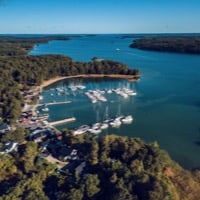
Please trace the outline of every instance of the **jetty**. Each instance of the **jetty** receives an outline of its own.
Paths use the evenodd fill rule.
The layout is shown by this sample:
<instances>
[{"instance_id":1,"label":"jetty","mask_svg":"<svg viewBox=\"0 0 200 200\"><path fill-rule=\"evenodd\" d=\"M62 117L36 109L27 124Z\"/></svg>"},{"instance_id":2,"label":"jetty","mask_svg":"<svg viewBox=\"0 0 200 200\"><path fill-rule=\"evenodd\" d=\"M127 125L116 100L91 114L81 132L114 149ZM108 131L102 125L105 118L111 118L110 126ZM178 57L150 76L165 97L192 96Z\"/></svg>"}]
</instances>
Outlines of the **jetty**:
<instances>
[{"instance_id":1,"label":"jetty","mask_svg":"<svg viewBox=\"0 0 200 200\"><path fill-rule=\"evenodd\" d=\"M40 106L46 105L44 106L53 105L66 104L71 103L71 101L64 101L60 102L52 102L40 104L36 105L39 107Z\"/></svg>"},{"instance_id":2,"label":"jetty","mask_svg":"<svg viewBox=\"0 0 200 200\"><path fill-rule=\"evenodd\" d=\"M63 124L70 123L76 121L76 118L74 117L70 117L72 118L68 118L61 120L50 122L49 121L49 125L54 126Z\"/></svg>"}]
</instances>

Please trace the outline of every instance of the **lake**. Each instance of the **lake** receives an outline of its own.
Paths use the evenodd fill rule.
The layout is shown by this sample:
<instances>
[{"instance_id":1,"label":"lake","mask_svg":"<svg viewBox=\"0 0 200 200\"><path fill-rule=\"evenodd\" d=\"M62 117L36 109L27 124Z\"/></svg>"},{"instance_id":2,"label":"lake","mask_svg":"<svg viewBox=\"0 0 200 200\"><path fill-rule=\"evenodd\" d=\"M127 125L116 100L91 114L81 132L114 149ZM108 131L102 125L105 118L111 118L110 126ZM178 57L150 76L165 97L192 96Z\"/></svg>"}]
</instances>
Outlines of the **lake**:
<instances>
[{"instance_id":1,"label":"lake","mask_svg":"<svg viewBox=\"0 0 200 200\"><path fill-rule=\"evenodd\" d=\"M43 93L43 102L70 100L71 104L55 105L49 106L50 121L57 120L73 116L77 118L77 122L58 127L61 129L78 127L83 124L90 124L102 120L107 114L110 118L120 114L128 115L129 114L133 115L135 121L130 125L123 125L117 129L112 128L105 131L102 135L113 133L114 134L141 138L147 142L157 141L161 148L165 149L170 155L175 160L187 169L195 168L200 166L200 69L200 55L195 55L172 53L165 53L150 51L146 51L129 48L129 46L135 38L127 37L122 37L122 35L81 35L72 37L72 39L67 41L50 41L49 43L36 45L29 54L35 55L52 54L60 54L70 56L73 60L78 61L88 62L94 57L113 60L125 63L131 68L136 68L140 70L141 74L141 79L136 83L113 79L85 79L67 80L59 82L45 89ZM85 85L87 90L92 89L108 89L120 87L127 87L137 91L137 96L130 97L125 99L115 94L106 95L108 102L100 102L96 104L92 104L83 91L77 91L68 95L55 96L55 88L60 87L67 88L69 84L76 84L79 83Z\"/></svg>"}]
</instances>

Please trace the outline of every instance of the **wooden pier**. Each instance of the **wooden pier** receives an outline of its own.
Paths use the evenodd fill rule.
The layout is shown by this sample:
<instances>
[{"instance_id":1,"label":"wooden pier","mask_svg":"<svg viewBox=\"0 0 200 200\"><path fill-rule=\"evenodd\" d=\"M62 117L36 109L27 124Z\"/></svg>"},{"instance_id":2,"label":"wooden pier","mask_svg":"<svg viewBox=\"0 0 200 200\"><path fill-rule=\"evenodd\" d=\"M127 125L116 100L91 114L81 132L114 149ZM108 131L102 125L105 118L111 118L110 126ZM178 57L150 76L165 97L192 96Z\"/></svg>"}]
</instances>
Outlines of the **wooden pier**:
<instances>
[{"instance_id":1,"label":"wooden pier","mask_svg":"<svg viewBox=\"0 0 200 200\"><path fill-rule=\"evenodd\" d=\"M49 122L49 125L54 126L68 123L74 122L76 119L75 117L73 117L65 119L52 122Z\"/></svg>"},{"instance_id":2,"label":"wooden pier","mask_svg":"<svg viewBox=\"0 0 200 200\"><path fill-rule=\"evenodd\" d=\"M40 104L36 105L39 107L39 106L43 106L46 105L44 106L52 105L65 104L71 103L71 101L63 101L61 102L52 102Z\"/></svg>"}]
</instances>

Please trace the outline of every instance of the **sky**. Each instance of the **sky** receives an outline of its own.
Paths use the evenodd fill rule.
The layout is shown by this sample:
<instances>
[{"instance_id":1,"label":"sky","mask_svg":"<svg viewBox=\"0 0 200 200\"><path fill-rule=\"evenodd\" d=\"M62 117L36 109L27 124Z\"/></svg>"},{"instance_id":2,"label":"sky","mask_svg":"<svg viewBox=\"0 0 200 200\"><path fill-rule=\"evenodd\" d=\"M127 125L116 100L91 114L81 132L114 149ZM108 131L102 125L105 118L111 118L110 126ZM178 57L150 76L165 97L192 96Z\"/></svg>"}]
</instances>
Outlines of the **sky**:
<instances>
[{"instance_id":1,"label":"sky","mask_svg":"<svg viewBox=\"0 0 200 200\"><path fill-rule=\"evenodd\" d=\"M200 33L200 0L0 0L0 34L43 34L47 33L52 34L92 34L115 33Z\"/></svg>"}]
</instances>

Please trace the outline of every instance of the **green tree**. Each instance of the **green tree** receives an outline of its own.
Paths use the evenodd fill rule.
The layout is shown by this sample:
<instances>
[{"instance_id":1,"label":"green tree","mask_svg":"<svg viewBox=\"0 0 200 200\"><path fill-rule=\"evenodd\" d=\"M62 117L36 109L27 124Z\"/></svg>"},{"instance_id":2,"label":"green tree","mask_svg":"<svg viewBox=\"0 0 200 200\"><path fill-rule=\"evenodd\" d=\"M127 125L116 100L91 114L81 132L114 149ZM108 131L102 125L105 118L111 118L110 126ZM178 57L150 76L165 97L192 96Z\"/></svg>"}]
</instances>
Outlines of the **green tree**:
<instances>
[{"instance_id":1,"label":"green tree","mask_svg":"<svg viewBox=\"0 0 200 200\"><path fill-rule=\"evenodd\" d=\"M85 192L87 197L90 198L95 196L93 195L96 195L100 190L99 186L100 182L100 181L97 174L88 174L85 181Z\"/></svg>"},{"instance_id":2,"label":"green tree","mask_svg":"<svg viewBox=\"0 0 200 200\"><path fill-rule=\"evenodd\" d=\"M16 165L15 160L11 155L4 154L0 154L0 161L1 159L0 166L0 181L2 181L9 178L10 177L15 174L17 174L18 170Z\"/></svg>"},{"instance_id":3,"label":"green tree","mask_svg":"<svg viewBox=\"0 0 200 200\"><path fill-rule=\"evenodd\" d=\"M35 169L35 167L34 163L37 153L37 144L33 142L28 142L25 144L25 148L23 154L23 163L25 172L27 173Z\"/></svg>"},{"instance_id":4,"label":"green tree","mask_svg":"<svg viewBox=\"0 0 200 200\"><path fill-rule=\"evenodd\" d=\"M15 141L19 143L22 143L24 140L24 129L20 127L19 127L14 131L10 131L2 136L1 141L6 141L11 140Z\"/></svg>"},{"instance_id":5,"label":"green tree","mask_svg":"<svg viewBox=\"0 0 200 200\"><path fill-rule=\"evenodd\" d=\"M96 165L98 162L98 156L99 146L97 141L95 140L93 140L90 144L90 153L88 157L88 160L91 165Z\"/></svg>"},{"instance_id":6,"label":"green tree","mask_svg":"<svg viewBox=\"0 0 200 200\"><path fill-rule=\"evenodd\" d=\"M67 195L66 199L69 200L82 200L83 198L83 191L81 189L77 189L74 188L70 189L70 190L67 194Z\"/></svg>"}]
</instances>

